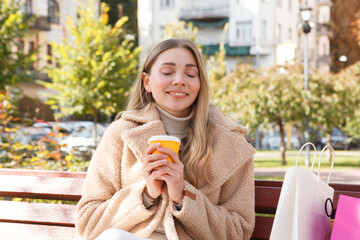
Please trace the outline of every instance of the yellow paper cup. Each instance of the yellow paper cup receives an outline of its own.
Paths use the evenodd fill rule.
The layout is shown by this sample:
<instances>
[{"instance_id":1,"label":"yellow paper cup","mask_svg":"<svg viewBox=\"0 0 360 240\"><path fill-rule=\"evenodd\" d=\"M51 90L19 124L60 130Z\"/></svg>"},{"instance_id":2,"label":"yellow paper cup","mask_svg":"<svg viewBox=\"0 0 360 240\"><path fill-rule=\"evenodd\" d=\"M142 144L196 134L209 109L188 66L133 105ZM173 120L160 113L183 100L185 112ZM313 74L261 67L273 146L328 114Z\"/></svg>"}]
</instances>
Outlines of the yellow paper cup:
<instances>
[{"instance_id":1,"label":"yellow paper cup","mask_svg":"<svg viewBox=\"0 0 360 240\"><path fill-rule=\"evenodd\" d=\"M155 135L157 136L152 136L148 141L149 145L151 145L155 143L160 143L161 145L161 147L166 147L172 150L177 154L178 154L181 142L180 139L174 136L162 135ZM172 159L171 159L168 155L167 160L173 163ZM153 153L153 154L160 153L159 151L155 150Z\"/></svg>"}]
</instances>

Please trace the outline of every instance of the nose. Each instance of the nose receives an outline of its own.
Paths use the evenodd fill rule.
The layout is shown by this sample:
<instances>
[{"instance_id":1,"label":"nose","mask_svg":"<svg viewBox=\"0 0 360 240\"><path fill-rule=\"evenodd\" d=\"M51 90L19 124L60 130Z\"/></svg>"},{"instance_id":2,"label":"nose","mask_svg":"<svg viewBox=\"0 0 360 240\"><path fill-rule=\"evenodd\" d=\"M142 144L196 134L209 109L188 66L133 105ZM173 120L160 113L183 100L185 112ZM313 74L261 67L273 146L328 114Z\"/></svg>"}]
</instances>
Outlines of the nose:
<instances>
[{"instance_id":1,"label":"nose","mask_svg":"<svg viewBox=\"0 0 360 240\"><path fill-rule=\"evenodd\" d=\"M176 74L174 77L173 81L172 82L173 85L185 85L184 76L183 78L182 74Z\"/></svg>"}]
</instances>

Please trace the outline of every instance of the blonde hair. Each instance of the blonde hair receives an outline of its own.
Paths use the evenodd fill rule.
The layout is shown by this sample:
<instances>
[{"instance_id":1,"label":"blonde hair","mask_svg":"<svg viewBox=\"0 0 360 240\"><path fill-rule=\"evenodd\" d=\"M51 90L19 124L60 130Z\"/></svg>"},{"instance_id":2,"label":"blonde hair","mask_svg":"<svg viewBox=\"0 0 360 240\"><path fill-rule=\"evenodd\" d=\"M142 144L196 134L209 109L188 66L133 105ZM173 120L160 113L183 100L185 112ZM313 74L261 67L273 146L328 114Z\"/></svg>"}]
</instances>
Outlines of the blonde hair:
<instances>
[{"instance_id":1,"label":"blonde hair","mask_svg":"<svg viewBox=\"0 0 360 240\"><path fill-rule=\"evenodd\" d=\"M168 39L161 42L152 48L141 70L137 80L134 85L132 93L127 106L127 110L141 109L147 106L150 102L154 102L152 95L145 90L142 75L144 73L150 73L152 67L156 61L158 56L165 51L174 48L181 48L189 50L192 54L198 66L200 83L200 89L197 97L192 106L194 113L194 115L186 130L187 136L183 139L179 155L184 165L185 173L186 176L189 181L196 186L201 183L199 177L205 181L205 183L210 181L208 171L209 162L208 159L212 156L211 139L212 128L208 118L209 113L210 93L209 83L206 71L206 64L202 55L191 41L186 39L181 38L179 39Z\"/></svg>"}]
</instances>

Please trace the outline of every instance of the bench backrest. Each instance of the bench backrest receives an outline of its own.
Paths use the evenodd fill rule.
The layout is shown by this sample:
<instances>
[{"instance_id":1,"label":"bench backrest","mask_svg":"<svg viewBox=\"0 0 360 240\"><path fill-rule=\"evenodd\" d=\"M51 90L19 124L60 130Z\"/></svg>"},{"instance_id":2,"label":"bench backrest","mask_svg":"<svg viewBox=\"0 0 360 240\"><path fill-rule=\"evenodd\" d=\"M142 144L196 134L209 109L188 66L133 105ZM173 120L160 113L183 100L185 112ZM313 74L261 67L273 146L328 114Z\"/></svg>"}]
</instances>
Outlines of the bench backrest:
<instances>
[{"instance_id":1,"label":"bench backrest","mask_svg":"<svg viewBox=\"0 0 360 240\"><path fill-rule=\"evenodd\" d=\"M0 227L2 237L7 236L5 239L33 239L28 236L34 237L34 232L43 237L35 239L77 239L74 224L75 203L81 198L81 189L86 173L47 171L0 169L0 196L5 200L0 201ZM252 239L269 239L272 226L282 186L282 181L259 180L255 180L255 210L257 214L255 228ZM360 198L360 185L330 184L335 190L334 203L336 208L338 200L340 194ZM61 200L63 204L36 202L24 202L10 201L14 198L38 199ZM74 201L69 203L63 201Z\"/></svg>"},{"instance_id":2,"label":"bench backrest","mask_svg":"<svg viewBox=\"0 0 360 240\"><path fill-rule=\"evenodd\" d=\"M81 198L81 188L86 174L69 172L24 170L0 169L0 197L4 198L0 202L0 219L1 239L78 239L74 226L75 203ZM62 204L58 204L60 201L47 201L47 204L37 199L60 200ZM26 200L19 202L19 198Z\"/></svg>"},{"instance_id":3,"label":"bench backrest","mask_svg":"<svg viewBox=\"0 0 360 240\"><path fill-rule=\"evenodd\" d=\"M253 234L252 239L269 239L279 198L281 193L282 181L255 180L255 200L256 222L255 229ZM357 198L360 198L360 185L336 184L329 184L335 190L333 202L336 209L339 197L340 194L350 196ZM332 221L331 224L329 231L331 231L332 225Z\"/></svg>"}]
</instances>

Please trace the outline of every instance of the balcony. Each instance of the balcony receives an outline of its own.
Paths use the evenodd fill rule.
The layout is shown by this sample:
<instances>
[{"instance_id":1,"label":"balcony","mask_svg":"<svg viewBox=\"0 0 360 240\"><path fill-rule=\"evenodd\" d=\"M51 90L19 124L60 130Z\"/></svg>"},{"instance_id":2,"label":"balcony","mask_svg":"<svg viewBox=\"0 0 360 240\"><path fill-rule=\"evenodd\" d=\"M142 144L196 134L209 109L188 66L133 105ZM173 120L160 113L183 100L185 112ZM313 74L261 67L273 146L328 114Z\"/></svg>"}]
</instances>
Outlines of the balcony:
<instances>
[{"instance_id":1,"label":"balcony","mask_svg":"<svg viewBox=\"0 0 360 240\"><path fill-rule=\"evenodd\" d=\"M326 65L330 65L331 61L330 55L321 55L323 56L319 56L317 59L317 65L320 66Z\"/></svg>"},{"instance_id":2,"label":"balcony","mask_svg":"<svg viewBox=\"0 0 360 240\"><path fill-rule=\"evenodd\" d=\"M29 15L28 17L33 19L30 23L30 29L34 30L45 31L50 31L51 27L49 20L50 19L46 16L39 16Z\"/></svg>"},{"instance_id":3,"label":"balcony","mask_svg":"<svg viewBox=\"0 0 360 240\"><path fill-rule=\"evenodd\" d=\"M317 0L317 5L320 6L333 6L333 2L332 4L331 0Z\"/></svg>"},{"instance_id":4,"label":"balcony","mask_svg":"<svg viewBox=\"0 0 360 240\"><path fill-rule=\"evenodd\" d=\"M211 5L213 6L209 7L209 4L202 5L198 4L192 6L188 5L187 6L180 9L180 18L186 20L200 20L221 19L225 19L229 17L229 5L227 4L222 4L217 6Z\"/></svg>"},{"instance_id":5,"label":"balcony","mask_svg":"<svg viewBox=\"0 0 360 240\"><path fill-rule=\"evenodd\" d=\"M318 35L321 36L326 36L330 38L333 38L333 33L329 24L325 23L318 23L316 26L316 30Z\"/></svg>"}]
</instances>

